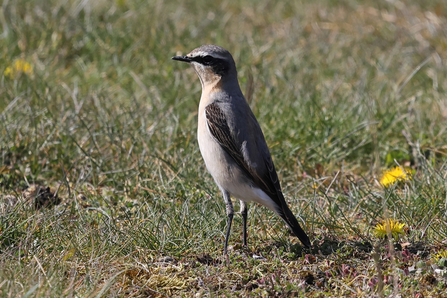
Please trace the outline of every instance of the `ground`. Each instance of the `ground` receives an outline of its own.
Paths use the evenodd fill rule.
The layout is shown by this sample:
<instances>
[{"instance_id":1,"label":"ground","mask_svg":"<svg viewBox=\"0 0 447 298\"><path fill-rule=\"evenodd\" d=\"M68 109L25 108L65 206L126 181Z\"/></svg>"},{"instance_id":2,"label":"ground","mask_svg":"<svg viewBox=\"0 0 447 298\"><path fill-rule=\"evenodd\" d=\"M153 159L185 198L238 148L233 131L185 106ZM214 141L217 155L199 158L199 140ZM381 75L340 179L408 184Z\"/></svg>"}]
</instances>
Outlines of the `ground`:
<instances>
[{"instance_id":1,"label":"ground","mask_svg":"<svg viewBox=\"0 0 447 298\"><path fill-rule=\"evenodd\" d=\"M447 5L442 1L308 1L289 2L255 1L142 1L19 0L3 2L0 12L0 268L0 297L340 297L447 297L447 218ZM240 215L235 216L228 257L222 256L226 219L223 199L201 159L196 136L200 82L191 67L169 60L172 56L184 54L203 44L216 44L227 48L235 58L242 90L260 123L273 157L286 199L313 243L312 249L304 249L279 218L265 208L255 204L249 205L248 248L242 247L242 223ZM386 229L392 219L393 229Z\"/></svg>"}]
</instances>

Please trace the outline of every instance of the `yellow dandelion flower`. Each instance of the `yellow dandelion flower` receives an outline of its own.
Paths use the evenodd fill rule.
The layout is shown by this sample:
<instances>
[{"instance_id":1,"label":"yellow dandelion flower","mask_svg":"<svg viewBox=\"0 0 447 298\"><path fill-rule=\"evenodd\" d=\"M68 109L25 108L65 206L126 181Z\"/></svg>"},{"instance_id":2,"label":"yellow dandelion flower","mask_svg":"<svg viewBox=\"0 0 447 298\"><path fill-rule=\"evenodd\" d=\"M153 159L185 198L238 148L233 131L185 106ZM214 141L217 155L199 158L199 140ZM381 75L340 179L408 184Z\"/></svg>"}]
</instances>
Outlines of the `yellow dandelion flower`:
<instances>
[{"instance_id":1,"label":"yellow dandelion flower","mask_svg":"<svg viewBox=\"0 0 447 298\"><path fill-rule=\"evenodd\" d=\"M440 251L435 255L432 257L437 261L438 261L442 258L447 258L447 249L445 249Z\"/></svg>"},{"instance_id":2,"label":"yellow dandelion flower","mask_svg":"<svg viewBox=\"0 0 447 298\"><path fill-rule=\"evenodd\" d=\"M396 167L392 169L387 171L383 171L383 175L380 181L380 184L385 187L388 187L394 184L399 181L407 181L411 179L411 170L407 168L404 169L404 170L400 167Z\"/></svg>"},{"instance_id":3,"label":"yellow dandelion flower","mask_svg":"<svg viewBox=\"0 0 447 298\"><path fill-rule=\"evenodd\" d=\"M4 73L5 76L13 76L12 73L12 68L8 66L5 70Z\"/></svg>"},{"instance_id":4,"label":"yellow dandelion flower","mask_svg":"<svg viewBox=\"0 0 447 298\"><path fill-rule=\"evenodd\" d=\"M382 222L382 223L377 224L373 231L377 238L385 238L390 232L396 241L399 237L399 234L404 234L403 227L404 229L405 224L393 219L387 219L383 221Z\"/></svg>"},{"instance_id":5,"label":"yellow dandelion flower","mask_svg":"<svg viewBox=\"0 0 447 298\"><path fill-rule=\"evenodd\" d=\"M19 59L15 60L12 66L8 66L4 71L4 75L11 78L15 78L22 74L22 73L27 75L30 76L33 74L33 68L31 64L22 59Z\"/></svg>"}]
</instances>

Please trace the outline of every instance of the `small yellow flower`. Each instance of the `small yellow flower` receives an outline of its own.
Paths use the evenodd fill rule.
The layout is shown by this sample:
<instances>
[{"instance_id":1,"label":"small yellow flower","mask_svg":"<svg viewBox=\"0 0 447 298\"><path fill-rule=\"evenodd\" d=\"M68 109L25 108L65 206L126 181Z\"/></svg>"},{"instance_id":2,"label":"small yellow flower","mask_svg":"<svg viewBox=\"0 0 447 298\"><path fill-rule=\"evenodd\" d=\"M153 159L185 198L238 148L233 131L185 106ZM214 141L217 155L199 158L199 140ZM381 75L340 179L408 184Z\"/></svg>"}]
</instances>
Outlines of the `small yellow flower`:
<instances>
[{"instance_id":1,"label":"small yellow flower","mask_svg":"<svg viewBox=\"0 0 447 298\"><path fill-rule=\"evenodd\" d=\"M8 66L5 70L4 73L5 76L12 76L12 68Z\"/></svg>"},{"instance_id":2,"label":"small yellow flower","mask_svg":"<svg viewBox=\"0 0 447 298\"><path fill-rule=\"evenodd\" d=\"M404 169L404 172L401 167L396 167L392 169L387 171L383 171L383 175L380 181L380 184L385 187L390 187L388 186L392 185L398 181L407 181L411 179L411 170L407 168Z\"/></svg>"},{"instance_id":3,"label":"small yellow flower","mask_svg":"<svg viewBox=\"0 0 447 298\"><path fill-rule=\"evenodd\" d=\"M8 66L4 71L4 75L10 77L10 78L14 78L18 77L21 73L23 73L29 76L33 75L33 68L31 64L22 59L18 59L16 60L15 60L12 66Z\"/></svg>"},{"instance_id":4,"label":"small yellow flower","mask_svg":"<svg viewBox=\"0 0 447 298\"><path fill-rule=\"evenodd\" d=\"M437 261L438 261L442 258L447 258L447 249L445 249L440 251L435 255L432 257Z\"/></svg>"},{"instance_id":5,"label":"small yellow flower","mask_svg":"<svg viewBox=\"0 0 447 298\"><path fill-rule=\"evenodd\" d=\"M404 229L405 223L401 223L398 221L393 220L395 219L387 219L381 222L381 224L377 224L375 228L374 229L374 234L379 238L385 238L388 234L390 232L396 241L399 237L399 234L404 234L403 227Z\"/></svg>"}]
</instances>

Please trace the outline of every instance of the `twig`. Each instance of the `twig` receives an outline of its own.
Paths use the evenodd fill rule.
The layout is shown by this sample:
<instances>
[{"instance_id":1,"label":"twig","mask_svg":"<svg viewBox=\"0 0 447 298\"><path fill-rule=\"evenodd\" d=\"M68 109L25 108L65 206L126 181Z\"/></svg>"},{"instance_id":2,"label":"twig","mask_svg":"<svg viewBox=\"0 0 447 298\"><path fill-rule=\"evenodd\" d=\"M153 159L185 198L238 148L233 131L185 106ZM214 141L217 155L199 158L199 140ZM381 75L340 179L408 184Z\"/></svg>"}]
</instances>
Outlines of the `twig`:
<instances>
[{"instance_id":1,"label":"twig","mask_svg":"<svg viewBox=\"0 0 447 298\"><path fill-rule=\"evenodd\" d=\"M432 57L433 56L429 56L415 68L412 72L405 80L399 88L397 92L399 94L406 85L413 77L423 66L429 62Z\"/></svg>"},{"instance_id":2,"label":"twig","mask_svg":"<svg viewBox=\"0 0 447 298\"><path fill-rule=\"evenodd\" d=\"M50 287L51 289L52 287L52 286L47 276L45 271L40 262L36 256L37 255L33 255L33 257L36 261L39 267L46 279Z\"/></svg>"}]
</instances>

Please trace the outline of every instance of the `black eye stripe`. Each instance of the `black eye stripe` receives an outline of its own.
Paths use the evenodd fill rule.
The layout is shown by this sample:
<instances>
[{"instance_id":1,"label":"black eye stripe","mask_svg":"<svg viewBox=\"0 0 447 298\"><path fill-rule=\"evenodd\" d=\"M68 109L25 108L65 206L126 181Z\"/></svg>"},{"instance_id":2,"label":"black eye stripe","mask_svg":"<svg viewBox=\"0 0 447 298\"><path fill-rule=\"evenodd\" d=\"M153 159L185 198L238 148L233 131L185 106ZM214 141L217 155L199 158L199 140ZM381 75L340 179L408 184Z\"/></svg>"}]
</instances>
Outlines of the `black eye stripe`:
<instances>
[{"instance_id":1,"label":"black eye stripe","mask_svg":"<svg viewBox=\"0 0 447 298\"><path fill-rule=\"evenodd\" d=\"M214 59L214 58L210 56L207 56L203 57L203 62L208 63L212 62Z\"/></svg>"},{"instance_id":2,"label":"black eye stripe","mask_svg":"<svg viewBox=\"0 0 447 298\"><path fill-rule=\"evenodd\" d=\"M230 66L229 62L224 59L214 57L209 55L204 55L206 56L201 56L191 57L191 61L192 60L205 66L211 67L215 73L221 75L225 75L230 68Z\"/></svg>"},{"instance_id":3,"label":"black eye stripe","mask_svg":"<svg viewBox=\"0 0 447 298\"><path fill-rule=\"evenodd\" d=\"M199 56L194 58L195 61L202 64L207 65L212 65L217 63L222 59L215 58L209 55L205 55L207 56Z\"/></svg>"}]
</instances>

